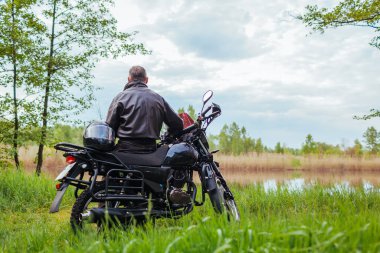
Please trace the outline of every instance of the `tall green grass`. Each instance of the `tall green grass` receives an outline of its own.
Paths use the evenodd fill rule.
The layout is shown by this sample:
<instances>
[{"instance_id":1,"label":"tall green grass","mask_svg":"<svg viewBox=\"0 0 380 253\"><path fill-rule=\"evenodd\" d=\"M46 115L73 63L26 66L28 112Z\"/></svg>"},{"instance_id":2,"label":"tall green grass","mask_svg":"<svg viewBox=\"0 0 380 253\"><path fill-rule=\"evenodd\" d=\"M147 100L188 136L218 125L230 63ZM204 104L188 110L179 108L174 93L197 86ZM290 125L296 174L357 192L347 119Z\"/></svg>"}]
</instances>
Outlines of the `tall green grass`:
<instances>
[{"instance_id":1,"label":"tall green grass","mask_svg":"<svg viewBox=\"0 0 380 253\"><path fill-rule=\"evenodd\" d=\"M274 191L267 192L261 184L244 186L232 185L241 213L242 218L239 223L229 222L224 216L215 214L208 201L204 206L195 208L194 212L178 220L164 219L149 222L144 226L131 226L127 229L110 229L101 233L87 232L73 234L69 225L70 208L74 200L72 197L66 196L63 210L56 214L48 214L48 209L55 192L52 180L30 176L12 171L1 171L0 178L1 211L0 216L0 250L7 252L368 252L380 252L380 191L365 191L359 188L354 190L312 185L301 191L293 191L281 186Z\"/></svg>"}]
</instances>

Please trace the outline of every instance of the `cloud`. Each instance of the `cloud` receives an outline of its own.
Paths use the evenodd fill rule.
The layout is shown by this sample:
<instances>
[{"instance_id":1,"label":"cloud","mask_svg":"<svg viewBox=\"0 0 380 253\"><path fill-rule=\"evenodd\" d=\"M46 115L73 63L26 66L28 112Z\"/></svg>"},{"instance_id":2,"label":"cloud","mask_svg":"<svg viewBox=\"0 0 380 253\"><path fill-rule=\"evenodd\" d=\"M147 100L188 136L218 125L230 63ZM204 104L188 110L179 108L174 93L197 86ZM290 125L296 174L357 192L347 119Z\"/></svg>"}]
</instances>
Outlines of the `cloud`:
<instances>
[{"instance_id":1,"label":"cloud","mask_svg":"<svg viewBox=\"0 0 380 253\"><path fill-rule=\"evenodd\" d=\"M126 71L130 66L138 64L146 67L150 78L149 86L166 98L174 108L185 107L190 103L200 110L202 94L209 89L215 90L213 101L221 105L223 114L208 130L213 133L218 133L223 124L235 121L240 125L245 125L253 137L262 137L267 145L272 146L278 141L286 143L290 146L299 147L307 134L311 133L316 140L339 144L342 138L349 139L361 138L362 134L369 125L379 125L380 120L366 121L354 121L351 116L367 113L370 108L377 108L380 91L380 77L378 73L379 51L367 44L373 36L370 31L362 28L352 27L328 30L322 35L316 34L307 35L310 30L301 23L289 16L289 12L300 13L309 2L305 0L287 1L229 0L221 2L216 0L204 1L174 1L170 0L144 1L118 0L114 12L123 31L139 30L136 40L141 41L154 52L149 56L129 56L118 61L106 60L97 67L95 83L105 88L97 95L106 110L113 96L120 90L126 79Z\"/></svg>"}]
</instances>

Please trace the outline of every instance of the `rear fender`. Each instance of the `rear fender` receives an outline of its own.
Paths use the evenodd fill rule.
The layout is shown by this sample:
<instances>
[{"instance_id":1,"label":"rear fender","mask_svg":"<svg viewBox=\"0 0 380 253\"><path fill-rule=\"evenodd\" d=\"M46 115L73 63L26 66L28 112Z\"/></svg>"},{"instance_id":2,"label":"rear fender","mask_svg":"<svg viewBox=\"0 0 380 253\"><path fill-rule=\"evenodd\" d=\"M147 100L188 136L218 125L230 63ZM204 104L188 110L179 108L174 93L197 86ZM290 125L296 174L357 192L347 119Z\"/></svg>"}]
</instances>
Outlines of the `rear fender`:
<instances>
[{"instance_id":1,"label":"rear fender","mask_svg":"<svg viewBox=\"0 0 380 253\"><path fill-rule=\"evenodd\" d=\"M57 192L53 202L51 205L50 209L50 213L54 213L59 211L59 207L61 203L63 197L71 181L69 180L64 180L64 181L61 186ZM69 172L66 177L75 178L80 174L81 171L81 168L77 165L75 165Z\"/></svg>"}]
</instances>

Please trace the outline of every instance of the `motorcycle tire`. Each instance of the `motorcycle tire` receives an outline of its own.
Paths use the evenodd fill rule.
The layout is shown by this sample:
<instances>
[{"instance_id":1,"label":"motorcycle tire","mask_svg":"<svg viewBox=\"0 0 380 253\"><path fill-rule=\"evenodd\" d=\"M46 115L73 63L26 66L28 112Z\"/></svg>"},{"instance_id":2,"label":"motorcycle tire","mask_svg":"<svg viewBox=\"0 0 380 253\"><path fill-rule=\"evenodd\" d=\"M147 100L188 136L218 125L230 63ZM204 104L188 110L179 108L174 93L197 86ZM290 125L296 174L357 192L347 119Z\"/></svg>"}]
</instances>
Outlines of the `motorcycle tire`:
<instances>
[{"instance_id":1,"label":"motorcycle tire","mask_svg":"<svg viewBox=\"0 0 380 253\"><path fill-rule=\"evenodd\" d=\"M93 202L92 199L93 198L91 193L89 189L86 189L79 195L74 204L72 210L71 214L70 221L71 226L74 231L81 230L85 228L85 225L89 225L86 227L91 227L99 231L101 227L101 223L87 223L83 220L82 219L82 213L94 207L102 207L106 204L105 203L97 202ZM105 182L101 182L94 185L94 189L93 190L94 196L97 196L105 192ZM95 204L95 206L89 206L92 205Z\"/></svg>"},{"instance_id":2,"label":"motorcycle tire","mask_svg":"<svg viewBox=\"0 0 380 253\"><path fill-rule=\"evenodd\" d=\"M233 220L234 221L240 221L240 214L237 207L235 200L228 195L220 180L216 177L216 183L217 187L213 190L209 192L209 196L213 207L215 211L216 212L220 214L225 213L227 214L227 217L229 221Z\"/></svg>"},{"instance_id":3,"label":"motorcycle tire","mask_svg":"<svg viewBox=\"0 0 380 253\"><path fill-rule=\"evenodd\" d=\"M106 206L106 202L98 202L92 201L93 197L89 189L86 189L79 195L74 204L72 209L70 221L71 226L75 233L78 230L82 230L86 227L91 230L101 231L106 224L108 227L112 227L114 225L122 225L123 228L125 228L129 225L134 223L138 225L142 225L147 221L146 217L132 218L127 220L122 223L115 221L109 221L103 222L99 221L95 223L87 222L82 219L82 214L91 209L92 208L103 208ZM94 185L93 194L95 196L105 193L105 182L99 182ZM117 201L107 201L107 206L110 207L116 207L121 203Z\"/></svg>"},{"instance_id":4,"label":"motorcycle tire","mask_svg":"<svg viewBox=\"0 0 380 253\"><path fill-rule=\"evenodd\" d=\"M224 189L219 180L217 178L216 183L216 188L208 192L211 202L215 212L221 214L224 212L225 205L224 200L224 195L223 197L224 191Z\"/></svg>"}]
</instances>

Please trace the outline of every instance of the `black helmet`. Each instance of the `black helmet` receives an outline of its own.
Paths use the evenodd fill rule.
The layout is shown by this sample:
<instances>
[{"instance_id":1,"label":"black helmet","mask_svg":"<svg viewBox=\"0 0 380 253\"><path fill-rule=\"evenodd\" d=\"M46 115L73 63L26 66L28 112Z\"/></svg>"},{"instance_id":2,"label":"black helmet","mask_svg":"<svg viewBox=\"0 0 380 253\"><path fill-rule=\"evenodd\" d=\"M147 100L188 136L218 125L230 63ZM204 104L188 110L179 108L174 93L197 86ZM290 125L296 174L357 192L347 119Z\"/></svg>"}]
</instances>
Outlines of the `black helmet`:
<instances>
[{"instance_id":1,"label":"black helmet","mask_svg":"<svg viewBox=\"0 0 380 253\"><path fill-rule=\"evenodd\" d=\"M115 141L115 135L114 130L110 127L109 127L107 123L101 122L94 122L89 125L86 128L83 135L83 145L86 147L93 148L99 150L106 151L110 151L114 149Z\"/></svg>"}]
</instances>

